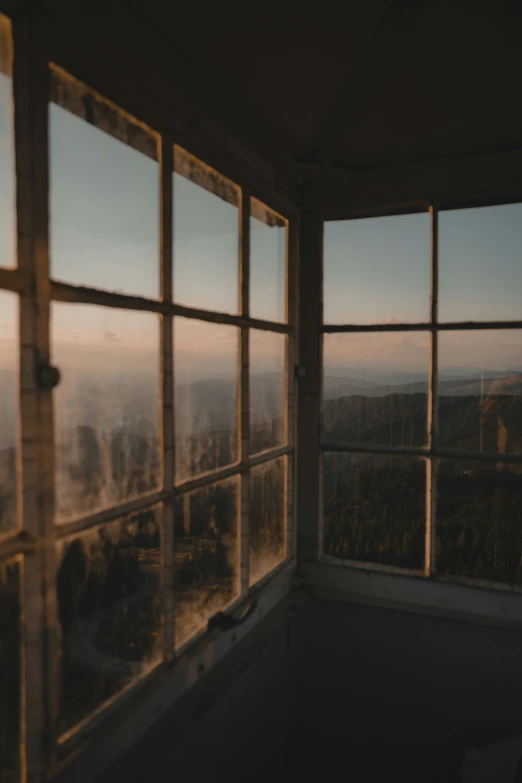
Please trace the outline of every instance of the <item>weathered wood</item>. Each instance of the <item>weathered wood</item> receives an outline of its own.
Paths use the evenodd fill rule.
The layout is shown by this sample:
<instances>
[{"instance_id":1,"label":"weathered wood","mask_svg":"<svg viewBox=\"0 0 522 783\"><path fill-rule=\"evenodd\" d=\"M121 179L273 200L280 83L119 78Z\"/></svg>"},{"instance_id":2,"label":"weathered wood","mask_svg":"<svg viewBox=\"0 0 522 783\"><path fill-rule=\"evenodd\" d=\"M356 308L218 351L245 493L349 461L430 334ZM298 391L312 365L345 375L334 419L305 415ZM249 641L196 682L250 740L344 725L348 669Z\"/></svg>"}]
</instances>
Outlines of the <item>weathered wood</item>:
<instances>
[{"instance_id":1,"label":"weathered wood","mask_svg":"<svg viewBox=\"0 0 522 783\"><path fill-rule=\"evenodd\" d=\"M464 331L516 329L522 329L522 320L508 320L510 321L451 322L434 324L430 323L400 324L393 323L387 324L363 324L359 325L353 324L327 324L323 326L322 330L324 334L339 333L362 333L383 332L450 331Z\"/></svg>"},{"instance_id":2,"label":"weathered wood","mask_svg":"<svg viewBox=\"0 0 522 783\"><path fill-rule=\"evenodd\" d=\"M427 423L428 447L431 452L437 447L438 399L438 334L437 330L438 310L439 269L438 260L438 211L432 207L431 212L431 281L430 314L433 330L431 334L431 350L428 392L428 418ZM429 458L426 463L426 518L425 541L425 572L428 577L436 571L436 526L437 504L437 478L438 462L436 458Z\"/></svg>"},{"instance_id":3,"label":"weathered wood","mask_svg":"<svg viewBox=\"0 0 522 783\"><path fill-rule=\"evenodd\" d=\"M299 356L297 434L298 447L297 470L297 493L299 528L299 539L298 554L299 560L316 560L319 552L318 525L320 511L319 502L319 449L322 360L321 349L323 222L318 214L304 213L301 218L299 244L300 252L299 307Z\"/></svg>"},{"instance_id":4,"label":"weathered wood","mask_svg":"<svg viewBox=\"0 0 522 783\"><path fill-rule=\"evenodd\" d=\"M21 705L22 717L21 738L22 782L38 783L42 780L45 762L42 738L48 738L46 751L50 750L51 741L45 730L49 712L44 705L49 692L45 666L44 637L45 609L47 593L49 533L47 496L48 480L44 465L45 435L41 423L43 404L36 382L36 366L39 356L46 351L45 287L41 278L45 275L45 257L39 253L39 240L45 242L45 237L40 234L42 227L38 219L36 204L41 192L41 177L45 178L47 150L43 161L36 130L42 122L43 145L46 145L46 110L42 104L41 61L34 27L30 18L17 20L13 29L15 55L13 73L18 269L11 277L12 282L25 282L16 289L22 293L19 310L20 368L20 454L18 462L19 521L25 535L38 546L33 553L26 552L22 573L22 682ZM25 549L24 541L19 539L20 551ZM44 313L39 313L40 303ZM2 284L7 280L3 274Z\"/></svg>"},{"instance_id":5,"label":"weathered wood","mask_svg":"<svg viewBox=\"0 0 522 783\"><path fill-rule=\"evenodd\" d=\"M164 656L167 661L172 661L174 654L175 621L174 568L174 503L173 488L175 469L174 424L173 327L173 314L163 314L161 325L161 344L160 348L161 360L163 471L163 490L166 496L162 509L161 552L162 562L162 589L164 644ZM160 210L160 246L161 302L171 304L173 295L173 140L167 136L163 136L161 143L160 165L161 177Z\"/></svg>"},{"instance_id":6,"label":"weathered wood","mask_svg":"<svg viewBox=\"0 0 522 783\"><path fill-rule=\"evenodd\" d=\"M250 357L249 353L250 339L250 329L242 326L240 340L239 371L240 375L239 416L240 421L239 436L239 456L241 464L246 464L250 454ZM248 319L250 312L250 224L251 202L249 192L243 188L242 192L240 218L240 307L243 318ZM240 494L239 513L240 533L239 537L240 573L240 591L242 596L246 596L249 590L250 554L250 531L249 527L250 513L250 473L246 471L240 476Z\"/></svg>"}]
</instances>

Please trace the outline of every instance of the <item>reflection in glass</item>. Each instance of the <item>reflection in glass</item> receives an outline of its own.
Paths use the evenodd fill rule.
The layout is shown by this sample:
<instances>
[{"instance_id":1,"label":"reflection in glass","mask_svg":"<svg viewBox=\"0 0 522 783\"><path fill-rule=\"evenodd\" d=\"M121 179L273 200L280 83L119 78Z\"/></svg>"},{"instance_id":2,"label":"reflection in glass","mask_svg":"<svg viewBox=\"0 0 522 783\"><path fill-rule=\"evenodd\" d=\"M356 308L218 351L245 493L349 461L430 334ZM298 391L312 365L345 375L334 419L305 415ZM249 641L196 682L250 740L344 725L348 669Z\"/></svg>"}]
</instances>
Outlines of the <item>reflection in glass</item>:
<instances>
[{"instance_id":1,"label":"reflection in glass","mask_svg":"<svg viewBox=\"0 0 522 783\"><path fill-rule=\"evenodd\" d=\"M238 329L232 326L211 324L193 319L177 317L174 324L174 346L176 481L181 480L234 463L238 457Z\"/></svg>"},{"instance_id":2,"label":"reflection in glass","mask_svg":"<svg viewBox=\"0 0 522 783\"><path fill-rule=\"evenodd\" d=\"M450 448L497 453L522 453L522 332L515 330L481 330L477 331L455 331L439 333L439 378L438 421L439 445Z\"/></svg>"},{"instance_id":3,"label":"reflection in glass","mask_svg":"<svg viewBox=\"0 0 522 783\"><path fill-rule=\"evenodd\" d=\"M419 447L427 443L427 409L428 371L430 360L430 343L428 334L419 332L395 332L389 333L325 334L323 340L323 437L327 440L393 446Z\"/></svg>"},{"instance_id":4,"label":"reflection in glass","mask_svg":"<svg viewBox=\"0 0 522 783\"><path fill-rule=\"evenodd\" d=\"M282 322L286 321L286 268L287 246L287 226L285 220L257 200L251 198L250 237L250 315L254 318Z\"/></svg>"},{"instance_id":5,"label":"reflection in glass","mask_svg":"<svg viewBox=\"0 0 522 783\"><path fill-rule=\"evenodd\" d=\"M0 780L4 783L17 783L20 779L20 679L21 675L20 664L20 621L21 617L20 596L20 566L18 562L0 562L0 731Z\"/></svg>"},{"instance_id":6,"label":"reflection in glass","mask_svg":"<svg viewBox=\"0 0 522 783\"><path fill-rule=\"evenodd\" d=\"M286 335L251 329L249 333L250 343L250 367L251 453L255 453L284 444L286 440L285 385Z\"/></svg>"},{"instance_id":7,"label":"reflection in glass","mask_svg":"<svg viewBox=\"0 0 522 783\"><path fill-rule=\"evenodd\" d=\"M345 453L325 453L323 466L324 528L323 550L325 554L344 560L355 560L411 569L423 569L424 563L426 500L425 490L426 474L424 460L377 456L358 456Z\"/></svg>"},{"instance_id":8,"label":"reflection in glass","mask_svg":"<svg viewBox=\"0 0 522 783\"><path fill-rule=\"evenodd\" d=\"M522 493L522 465L471 461L444 460L440 462L437 492L437 568L440 572L464 577L511 584L522 585L522 512L520 504Z\"/></svg>"},{"instance_id":9,"label":"reflection in glass","mask_svg":"<svg viewBox=\"0 0 522 783\"><path fill-rule=\"evenodd\" d=\"M250 584L253 585L283 561L286 555L286 529L285 476L286 472L285 457L253 468L250 474L250 502L249 519L250 541Z\"/></svg>"},{"instance_id":10,"label":"reflection in glass","mask_svg":"<svg viewBox=\"0 0 522 783\"><path fill-rule=\"evenodd\" d=\"M13 104L12 95L12 65L11 32L10 24L6 17L0 14L0 266L16 266L15 223L15 176L14 143Z\"/></svg>"},{"instance_id":11,"label":"reflection in glass","mask_svg":"<svg viewBox=\"0 0 522 783\"><path fill-rule=\"evenodd\" d=\"M509 204L497 206L439 212L439 321L486 321L522 319L522 268L520 252L522 241L522 204Z\"/></svg>"},{"instance_id":12,"label":"reflection in glass","mask_svg":"<svg viewBox=\"0 0 522 783\"><path fill-rule=\"evenodd\" d=\"M18 333L18 296L13 293L0 290L0 535L17 526L16 455L17 447L18 395L19 340Z\"/></svg>"},{"instance_id":13,"label":"reflection in glass","mask_svg":"<svg viewBox=\"0 0 522 783\"><path fill-rule=\"evenodd\" d=\"M175 162L175 172L173 176L174 264L174 299L179 304L213 311L238 313L239 291L239 213L240 193L239 188L227 179L176 145L174 154Z\"/></svg>"},{"instance_id":14,"label":"reflection in glass","mask_svg":"<svg viewBox=\"0 0 522 783\"><path fill-rule=\"evenodd\" d=\"M424 323L429 320L429 306L431 269L430 254L430 215L425 213L327 222L324 228L324 322L328 324L353 324Z\"/></svg>"},{"instance_id":15,"label":"reflection in glass","mask_svg":"<svg viewBox=\"0 0 522 783\"><path fill-rule=\"evenodd\" d=\"M122 113L115 117L116 112L94 98L80 85L68 81L53 88L64 87L57 96L67 108L50 103L50 209L51 273L54 278L70 283L158 299L160 274L159 261L159 165L156 158L156 138L149 133L150 147L131 145L134 132L145 135L143 127ZM88 111L84 119L76 113L76 103L90 106L93 118ZM107 121L107 115L121 126L114 130ZM75 100L74 90L86 92Z\"/></svg>"},{"instance_id":16,"label":"reflection in glass","mask_svg":"<svg viewBox=\"0 0 522 783\"><path fill-rule=\"evenodd\" d=\"M61 381L54 393L54 407L56 447L55 465L56 485L56 519L61 522L113 506L157 489L161 482L159 415L159 319L157 315L88 305L52 303L52 348L53 360L61 370Z\"/></svg>"},{"instance_id":17,"label":"reflection in glass","mask_svg":"<svg viewBox=\"0 0 522 783\"><path fill-rule=\"evenodd\" d=\"M90 716L94 711L138 677L151 670L162 658L162 644L160 598L160 522L161 508L157 507L135 513L86 532L75 538L62 541L57 545L57 591L59 618L62 632L61 692L59 730L62 734Z\"/></svg>"},{"instance_id":18,"label":"reflection in glass","mask_svg":"<svg viewBox=\"0 0 522 783\"><path fill-rule=\"evenodd\" d=\"M222 610L239 595L238 518L238 479L234 478L205 488L179 498L175 510L175 533L176 647L178 648L205 626L211 616Z\"/></svg>"}]
</instances>

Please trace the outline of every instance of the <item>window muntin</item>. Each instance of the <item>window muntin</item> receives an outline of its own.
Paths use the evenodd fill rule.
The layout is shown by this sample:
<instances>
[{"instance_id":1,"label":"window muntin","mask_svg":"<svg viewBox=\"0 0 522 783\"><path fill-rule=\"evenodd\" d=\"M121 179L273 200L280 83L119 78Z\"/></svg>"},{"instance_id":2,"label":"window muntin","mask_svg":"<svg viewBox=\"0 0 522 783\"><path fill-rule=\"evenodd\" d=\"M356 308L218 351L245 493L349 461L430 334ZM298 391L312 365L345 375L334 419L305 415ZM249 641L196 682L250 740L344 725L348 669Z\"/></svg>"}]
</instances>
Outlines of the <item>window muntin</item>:
<instances>
[{"instance_id":1,"label":"window muntin","mask_svg":"<svg viewBox=\"0 0 522 783\"><path fill-rule=\"evenodd\" d=\"M22 613L21 595L22 577L22 564L20 560L0 561L0 640L0 692L3 696L0 700L0 779L9 783L19 780L21 769L20 738L21 716L21 660L21 635Z\"/></svg>"},{"instance_id":2,"label":"window muntin","mask_svg":"<svg viewBox=\"0 0 522 783\"><path fill-rule=\"evenodd\" d=\"M18 526L17 469L19 446L18 422L19 418L19 330L18 295L9 291L0 290L0 536Z\"/></svg>"}]
</instances>

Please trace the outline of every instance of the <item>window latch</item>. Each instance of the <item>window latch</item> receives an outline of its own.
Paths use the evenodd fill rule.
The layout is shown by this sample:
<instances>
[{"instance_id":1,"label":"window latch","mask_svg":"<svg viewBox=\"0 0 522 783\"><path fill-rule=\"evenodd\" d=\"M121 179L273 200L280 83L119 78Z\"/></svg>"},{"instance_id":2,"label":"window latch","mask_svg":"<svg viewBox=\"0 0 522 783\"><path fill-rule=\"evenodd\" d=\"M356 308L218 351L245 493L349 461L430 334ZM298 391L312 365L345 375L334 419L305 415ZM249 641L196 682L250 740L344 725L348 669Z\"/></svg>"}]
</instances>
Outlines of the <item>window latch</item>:
<instances>
[{"instance_id":1,"label":"window latch","mask_svg":"<svg viewBox=\"0 0 522 783\"><path fill-rule=\"evenodd\" d=\"M211 632L215 630L227 631L242 625L247 619L253 615L257 607L257 599L254 599L246 613L241 618L235 618L222 612L223 611L218 612L209 619L207 627L208 632Z\"/></svg>"},{"instance_id":2,"label":"window latch","mask_svg":"<svg viewBox=\"0 0 522 783\"><path fill-rule=\"evenodd\" d=\"M58 368L47 363L43 363L37 367L36 375L37 377L37 383L39 388L46 391L50 391L58 385L60 381L60 372Z\"/></svg>"}]
</instances>

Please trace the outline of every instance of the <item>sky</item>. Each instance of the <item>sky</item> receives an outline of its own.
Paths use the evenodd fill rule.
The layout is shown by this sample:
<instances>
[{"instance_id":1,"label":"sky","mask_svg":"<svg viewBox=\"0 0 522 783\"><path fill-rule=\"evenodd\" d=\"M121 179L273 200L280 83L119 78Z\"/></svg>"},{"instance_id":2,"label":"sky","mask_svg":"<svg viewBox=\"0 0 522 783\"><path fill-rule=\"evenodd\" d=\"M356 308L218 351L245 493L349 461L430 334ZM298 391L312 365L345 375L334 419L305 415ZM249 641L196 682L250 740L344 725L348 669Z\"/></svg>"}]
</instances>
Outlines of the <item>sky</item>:
<instances>
[{"instance_id":1,"label":"sky","mask_svg":"<svg viewBox=\"0 0 522 783\"><path fill-rule=\"evenodd\" d=\"M155 298L159 298L159 163L54 104L50 106L50 241L52 277L66 282ZM357 324L428 321L430 292L430 219L427 213L326 223L325 229L323 301L325 322ZM441 213L439 219L439 320L522 319L522 204ZM174 173L174 297L181 304L237 314L239 303L239 209L185 178ZM52 341L69 365L117 362L134 370L157 361L159 317L145 313L82 305L53 304L52 312ZM382 335L330 335L325 340L325 367L387 366L397 371L427 372L429 352L426 334L413 332ZM251 315L268 320L285 320L286 227L269 227L251 217ZM522 369L521 343L516 332L440 335L440 368ZM224 374L238 343L235 328L175 319L177 351L191 356L178 366L195 377ZM0 74L0 264L8 266L14 262L14 193L12 119L9 78ZM0 365L16 332L16 298L5 294L0 299ZM272 336L261 333L255 339L254 366L267 370L278 360Z\"/></svg>"}]
</instances>

